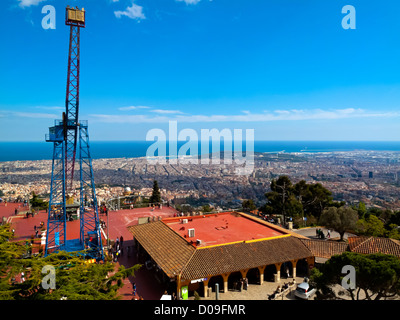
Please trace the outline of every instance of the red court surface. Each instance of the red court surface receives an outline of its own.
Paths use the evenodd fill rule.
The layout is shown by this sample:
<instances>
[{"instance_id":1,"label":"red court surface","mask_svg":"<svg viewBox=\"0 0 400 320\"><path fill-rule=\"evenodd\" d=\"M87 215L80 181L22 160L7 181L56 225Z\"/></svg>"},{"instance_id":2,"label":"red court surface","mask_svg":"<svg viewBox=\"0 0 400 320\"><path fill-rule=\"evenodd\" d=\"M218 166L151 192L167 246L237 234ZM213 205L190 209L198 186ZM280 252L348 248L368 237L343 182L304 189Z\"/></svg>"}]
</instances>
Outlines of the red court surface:
<instances>
[{"instance_id":1,"label":"red court surface","mask_svg":"<svg viewBox=\"0 0 400 320\"><path fill-rule=\"evenodd\" d=\"M227 212L202 216L173 218L163 220L169 227L179 234L189 242L193 241L194 246L197 240L201 240L201 244L196 247L203 247L213 245L217 245L241 241L247 241L274 237L283 235L285 234L260 222L255 221L235 213ZM194 229L194 237L189 237L189 229ZM183 219L187 219L187 223L182 223Z\"/></svg>"}]
</instances>

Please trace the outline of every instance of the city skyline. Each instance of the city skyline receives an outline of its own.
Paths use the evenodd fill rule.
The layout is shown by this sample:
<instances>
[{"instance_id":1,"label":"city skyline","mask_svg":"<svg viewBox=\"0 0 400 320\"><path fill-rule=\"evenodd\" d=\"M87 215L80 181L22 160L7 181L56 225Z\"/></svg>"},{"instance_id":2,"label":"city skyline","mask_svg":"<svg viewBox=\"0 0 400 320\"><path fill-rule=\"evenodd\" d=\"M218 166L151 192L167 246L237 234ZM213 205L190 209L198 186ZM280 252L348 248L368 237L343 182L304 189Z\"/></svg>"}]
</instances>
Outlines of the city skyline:
<instances>
[{"instance_id":1,"label":"city skyline","mask_svg":"<svg viewBox=\"0 0 400 320\"><path fill-rule=\"evenodd\" d=\"M91 140L103 141L118 140L144 140L148 131L157 127L167 131L169 121L177 121L180 129L188 128L199 131L204 128L255 129L255 140L303 140L400 141L398 101L400 101L399 68L400 47L397 43L400 33L400 23L395 15L400 5L392 1L385 1L378 6L372 1L352 1L356 14L356 30L344 29L342 8L348 3L304 1L300 4L293 1L265 1L184 0L152 1L134 0L67 1L41 0L7 0L0 4L1 11L7 13L0 23L7 31L4 36L5 49L0 54L2 65L0 115L0 141L43 141L48 129L64 110L69 28L64 25L65 6L70 5L86 9L86 28L81 31L81 72L80 119L88 119ZM44 29L41 24L47 12L41 12L45 5L54 6L56 15L55 29Z\"/></svg>"}]
</instances>

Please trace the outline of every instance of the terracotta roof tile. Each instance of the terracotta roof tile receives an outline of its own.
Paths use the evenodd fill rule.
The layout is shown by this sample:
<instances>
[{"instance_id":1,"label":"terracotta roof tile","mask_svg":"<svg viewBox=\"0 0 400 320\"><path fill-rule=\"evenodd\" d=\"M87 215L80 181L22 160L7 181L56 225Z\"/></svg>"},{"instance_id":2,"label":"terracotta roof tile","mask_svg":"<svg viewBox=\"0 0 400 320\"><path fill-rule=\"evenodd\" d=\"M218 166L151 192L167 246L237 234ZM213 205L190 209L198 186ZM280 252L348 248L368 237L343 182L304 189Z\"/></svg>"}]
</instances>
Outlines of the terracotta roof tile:
<instances>
[{"instance_id":1,"label":"terracotta roof tile","mask_svg":"<svg viewBox=\"0 0 400 320\"><path fill-rule=\"evenodd\" d=\"M180 272L189 260L196 249L161 221L132 226L128 228L135 238L151 256L160 268L170 277L172 277Z\"/></svg>"},{"instance_id":2,"label":"terracotta roof tile","mask_svg":"<svg viewBox=\"0 0 400 320\"><path fill-rule=\"evenodd\" d=\"M301 242L299 238L295 237L290 234L278 238L259 241L238 243L226 245L213 246L197 249L191 245L183 238L161 221L134 226L128 228L135 238L152 257L159 267L170 277L172 277L182 272L182 279L194 279L252 268L277 263L298 259L301 259L313 256L312 252Z\"/></svg>"},{"instance_id":3,"label":"terracotta roof tile","mask_svg":"<svg viewBox=\"0 0 400 320\"><path fill-rule=\"evenodd\" d=\"M197 249L185 268L182 273L182 279L196 279L206 277L212 275L216 275L273 264L293 260L301 259L314 256L310 250L300 242L300 239L292 236L287 236L281 238L252 242L247 242Z\"/></svg>"},{"instance_id":4,"label":"terracotta roof tile","mask_svg":"<svg viewBox=\"0 0 400 320\"><path fill-rule=\"evenodd\" d=\"M400 258L400 241L394 239L377 237L372 237L361 236L357 237L348 237L349 247L350 251L354 252L367 254L376 253L381 253L394 255Z\"/></svg>"},{"instance_id":5,"label":"terracotta roof tile","mask_svg":"<svg viewBox=\"0 0 400 320\"><path fill-rule=\"evenodd\" d=\"M331 241L327 241L308 239L301 239L302 243L309 248L315 257L324 258L328 259L332 256L336 254L340 254L344 252L348 249L348 244L343 242Z\"/></svg>"}]
</instances>

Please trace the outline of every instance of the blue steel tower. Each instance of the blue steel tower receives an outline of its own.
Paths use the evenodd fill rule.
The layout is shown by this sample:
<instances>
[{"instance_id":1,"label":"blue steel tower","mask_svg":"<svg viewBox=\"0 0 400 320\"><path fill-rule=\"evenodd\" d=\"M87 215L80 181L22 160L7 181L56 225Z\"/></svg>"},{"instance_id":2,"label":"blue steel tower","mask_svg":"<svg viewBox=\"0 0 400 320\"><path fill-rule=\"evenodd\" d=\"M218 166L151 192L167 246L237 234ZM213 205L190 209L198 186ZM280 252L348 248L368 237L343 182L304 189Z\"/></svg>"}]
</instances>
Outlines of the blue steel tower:
<instances>
[{"instance_id":1,"label":"blue steel tower","mask_svg":"<svg viewBox=\"0 0 400 320\"><path fill-rule=\"evenodd\" d=\"M49 207L48 216L45 255L62 250L70 252L85 250L85 257L98 260L104 260L98 213L98 209L89 144L88 126L87 121L79 121L79 89L80 67L80 28L85 26L85 9L71 8L67 6L66 11L66 25L70 25L70 32L66 103L66 110L63 114L62 120L56 120L54 126L49 128L49 132L46 136L46 141L54 143ZM68 200L79 200L80 235L78 239L67 239L67 217L66 204ZM79 198L74 187L74 179L76 156L78 156L79 166Z\"/></svg>"}]
</instances>

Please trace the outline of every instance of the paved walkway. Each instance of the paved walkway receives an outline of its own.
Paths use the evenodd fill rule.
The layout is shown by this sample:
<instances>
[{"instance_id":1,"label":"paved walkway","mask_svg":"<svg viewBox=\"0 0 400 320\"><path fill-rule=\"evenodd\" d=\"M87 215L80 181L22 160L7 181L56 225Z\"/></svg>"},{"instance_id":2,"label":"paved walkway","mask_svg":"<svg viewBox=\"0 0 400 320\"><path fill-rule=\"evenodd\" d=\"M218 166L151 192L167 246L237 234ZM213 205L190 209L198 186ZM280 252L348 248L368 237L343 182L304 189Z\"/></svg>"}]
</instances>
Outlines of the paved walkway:
<instances>
[{"instance_id":1,"label":"paved walkway","mask_svg":"<svg viewBox=\"0 0 400 320\"><path fill-rule=\"evenodd\" d=\"M268 300L268 296L272 294L276 290L278 286L282 286L286 282L292 281L293 277L288 279L281 279L280 283L274 282L264 281L263 285L255 284L248 284L248 290L242 290L242 292L230 290L225 293L219 293L219 300ZM276 300L293 300L297 299L294 295L294 291L296 287L295 285L291 290L289 290L284 294ZM200 299L204 300L216 300L216 293L212 291L211 297L203 298ZM303 282L304 277L296 277L296 284ZM193 300L193 297L189 298Z\"/></svg>"},{"instance_id":2,"label":"paved walkway","mask_svg":"<svg viewBox=\"0 0 400 320\"><path fill-rule=\"evenodd\" d=\"M297 233L307 237L311 239L318 239L317 235L316 234L316 229L321 229L326 237L328 229L323 227L310 227L308 228L294 229L293 231ZM330 231L330 239L340 239L340 236L338 232L331 230ZM346 238L356 235L349 233L346 232L344 235L344 239L348 239ZM327 238L324 239L328 240Z\"/></svg>"},{"instance_id":3,"label":"paved walkway","mask_svg":"<svg viewBox=\"0 0 400 320\"><path fill-rule=\"evenodd\" d=\"M162 282L156 278L152 270L147 270L143 264L141 269L135 272L135 276L130 276L123 281L124 285L119 291L122 300L126 300L139 299L140 295L145 300L159 300L164 292L165 288ZM124 241L122 256L118 258L118 262L116 264L116 270L122 264L126 269L139 263L136 254L136 252L133 247L133 240ZM136 296L133 295L133 283L136 283Z\"/></svg>"},{"instance_id":4,"label":"paved walkway","mask_svg":"<svg viewBox=\"0 0 400 320\"><path fill-rule=\"evenodd\" d=\"M138 223L139 217L150 217L150 219L161 217L173 217L177 212L174 208L165 206L161 209L148 207L122 210L109 212L109 229L108 233L111 241L115 241L117 237L124 237L123 253L116 264L116 269L121 265L128 268L138 263L135 251L133 245L133 237L127 227ZM131 300L140 296L145 300L159 300L164 292L164 285L155 277L153 272L148 270L143 265L140 270L136 272L134 277L130 277L124 280L124 286L119 290L122 300ZM133 283L136 283L136 296L133 295ZM107 222L107 215L100 215L100 218ZM103 231L107 236L107 229Z\"/></svg>"}]
</instances>

